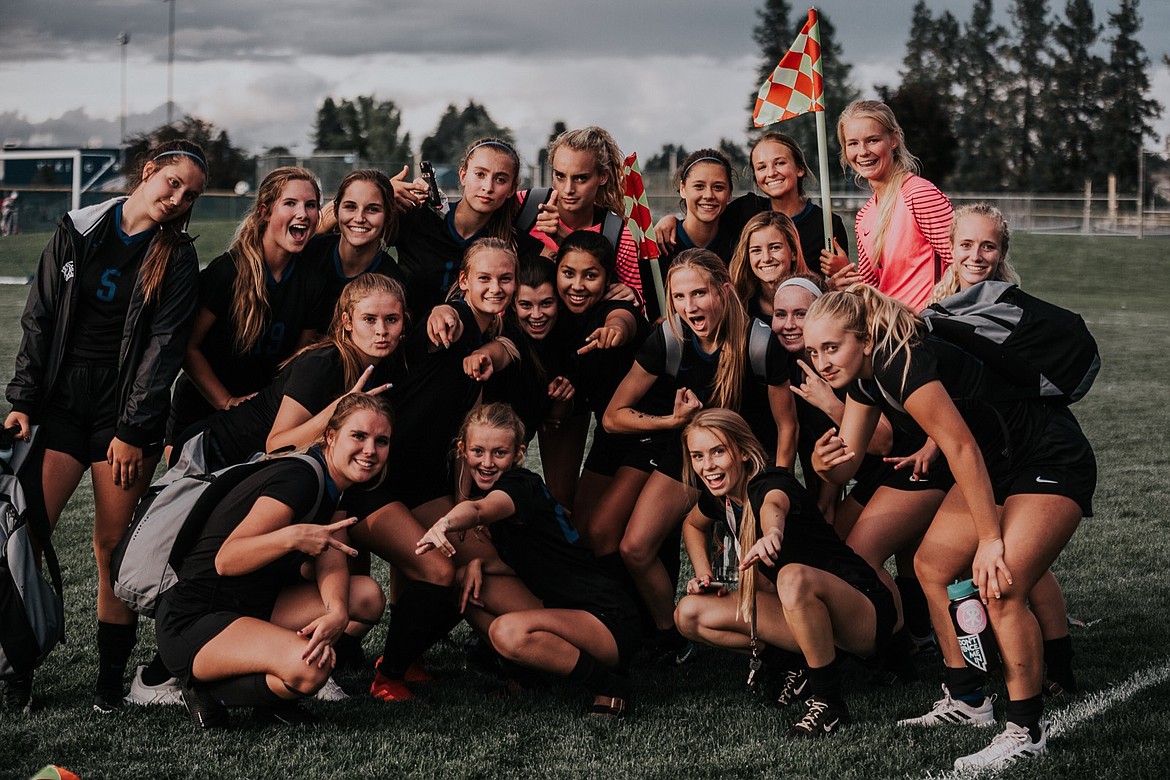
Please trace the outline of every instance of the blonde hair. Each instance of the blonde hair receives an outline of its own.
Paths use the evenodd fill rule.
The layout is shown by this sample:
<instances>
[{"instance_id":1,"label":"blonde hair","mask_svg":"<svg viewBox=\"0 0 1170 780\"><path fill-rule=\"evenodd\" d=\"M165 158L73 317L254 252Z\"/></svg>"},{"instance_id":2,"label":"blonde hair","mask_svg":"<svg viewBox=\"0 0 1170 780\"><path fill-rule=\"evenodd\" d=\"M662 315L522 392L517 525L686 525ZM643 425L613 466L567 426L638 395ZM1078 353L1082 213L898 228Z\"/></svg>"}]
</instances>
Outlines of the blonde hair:
<instances>
[{"instance_id":1,"label":"blonde hair","mask_svg":"<svg viewBox=\"0 0 1170 780\"><path fill-rule=\"evenodd\" d=\"M327 446L327 435L330 430L336 435L348 418L358 411L370 411L383 416L393 429L394 423L394 412L389 399L383 395L370 395L363 393L349 393L339 398L333 413L316 443L324 450ZM383 482L387 474L388 459L383 465L376 479L372 480L368 483L371 488L376 487Z\"/></svg>"},{"instance_id":2,"label":"blonde hair","mask_svg":"<svg viewBox=\"0 0 1170 780\"><path fill-rule=\"evenodd\" d=\"M345 328L346 316L352 324L355 309L366 298L379 294L389 294L398 300L403 310L403 317L407 317L406 293L402 285L396 280L378 273L363 273L345 285L334 307L334 311L328 333L325 337L299 350L281 364L281 371L303 353L325 347L332 346L336 348L342 360L344 386L348 388L354 386L366 368L369 359L354 345L352 337ZM404 322L404 333L408 323Z\"/></svg>"},{"instance_id":3,"label":"blonde hair","mask_svg":"<svg viewBox=\"0 0 1170 780\"><path fill-rule=\"evenodd\" d=\"M166 272L172 258L176 256L181 245L194 242L187 231L193 209L193 203L175 217L156 226L157 234L147 255L142 262L138 277L138 281L145 303L150 304L156 300L160 292ZM203 149L196 143L183 139L174 139L160 144L146 151L138 161L131 179L129 194L133 194L144 181L145 166L149 163L155 166L152 175L160 172L163 168L178 164L183 158L192 161L204 176L205 184L208 176L208 166Z\"/></svg>"},{"instance_id":4,"label":"blonde hair","mask_svg":"<svg viewBox=\"0 0 1170 780\"><path fill-rule=\"evenodd\" d=\"M1011 263L1008 254L1010 239L1010 232L1008 224L1001 211L993 205L982 202L961 206L954 213L950 231L950 243L953 254L959 221L966 216L980 216L988 219L995 223L999 233L999 245L1001 256L988 278L989 280L1004 281L1017 285L1021 284L1021 279ZM957 262L952 261L933 290L928 304L933 304L960 291L961 286L958 274Z\"/></svg>"},{"instance_id":5,"label":"blonde hair","mask_svg":"<svg viewBox=\"0 0 1170 780\"><path fill-rule=\"evenodd\" d=\"M463 464L465 457L462 448L466 443L468 432L471 426L476 425L491 429L507 431L513 435L513 445L517 454L513 467L522 465L525 453L526 431L524 424L511 406L507 403L495 402L472 408L466 415L458 430L450 456L458 465L460 477L455 484L461 485Z\"/></svg>"},{"instance_id":6,"label":"blonde hair","mask_svg":"<svg viewBox=\"0 0 1170 780\"><path fill-rule=\"evenodd\" d=\"M606 130L596 126L589 126L584 128L566 131L557 136L548 146L548 159L551 165L555 159L555 152L562 146L578 151L592 152L595 156L597 172L608 179L599 192L594 204L624 217L625 208L622 169L624 158L615 140Z\"/></svg>"},{"instance_id":7,"label":"blonde hair","mask_svg":"<svg viewBox=\"0 0 1170 780\"><path fill-rule=\"evenodd\" d=\"M838 321L846 331L854 334L858 339L872 344L872 355L876 366L880 354L885 356L881 368L886 368L900 355L904 355L904 369L899 391L904 388L910 365L910 353L913 347L921 341L924 326L919 316L909 307L865 284L857 283L842 291L827 292L812 303L806 316L806 322L816 319L832 319Z\"/></svg>"},{"instance_id":8,"label":"blonde hair","mask_svg":"<svg viewBox=\"0 0 1170 780\"><path fill-rule=\"evenodd\" d=\"M477 240L467 247L464 253L463 260L455 281L449 290L446 298L448 302L461 298L462 292L459 286L459 279L465 279L469 276L474 258L481 253L489 251L499 251L509 256L513 262L514 274L518 274L519 262L514 244L508 240L491 237L486 237ZM492 337L498 336L502 329L502 325L498 317L485 335ZM513 302L509 301L509 309Z\"/></svg>"},{"instance_id":9,"label":"blonde hair","mask_svg":"<svg viewBox=\"0 0 1170 780\"><path fill-rule=\"evenodd\" d=\"M314 189L319 202L321 195L320 185L313 173L305 168L286 166L274 169L264 179L258 189L256 200L237 230L229 251L236 270L236 276L233 285L230 313L235 329L234 345L240 354L247 353L256 345L262 335L270 312L266 286L266 267L263 251L263 236L273 207L287 184L293 181L309 181Z\"/></svg>"},{"instance_id":10,"label":"blonde hair","mask_svg":"<svg viewBox=\"0 0 1170 780\"><path fill-rule=\"evenodd\" d=\"M772 226L780 231L789 249L792 259L789 271L784 278L796 275L805 275L809 273L803 254L797 229L791 218L782 212L766 211L754 215L746 224L735 247L730 266L730 276L734 288L740 300L745 304L759 296L762 291L762 284L751 267L749 260L750 239L755 233Z\"/></svg>"},{"instance_id":11,"label":"blonde hair","mask_svg":"<svg viewBox=\"0 0 1170 780\"><path fill-rule=\"evenodd\" d=\"M737 532L741 555L755 545L758 537L756 516L747 497L746 486L751 480L766 470L768 461L764 448L743 418L734 411L720 408L706 408L695 414L682 432L684 456L689 450L687 442L690 434L698 429L708 431L728 447L733 458L744 463L744 472L742 484L734 487L741 502L742 512L739 529L730 529ZM755 611L756 567L752 566L740 573L736 617L750 623ZM684 477L687 485L695 489L701 489L701 479L695 472L689 457L685 457L686 465Z\"/></svg>"},{"instance_id":12,"label":"blonde hair","mask_svg":"<svg viewBox=\"0 0 1170 780\"><path fill-rule=\"evenodd\" d=\"M672 283L678 271L693 270L705 276L710 286L710 293L723 303L723 316L712 331L712 339L721 348L713 383L710 405L736 410L740 407L745 376L744 365L749 319L743 304L733 291L727 268L715 252L705 249L693 248L681 252L672 262L667 274L666 283L667 301L673 301ZM678 317L668 317L666 323L680 340L683 334L678 330Z\"/></svg>"},{"instance_id":13,"label":"blonde hair","mask_svg":"<svg viewBox=\"0 0 1170 780\"><path fill-rule=\"evenodd\" d=\"M882 268L881 258L887 233L902 185L908 175L920 173L920 161L906 148L905 135L892 110L883 102L875 100L856 100L848 105L839 118L837 125L837 137L841 148L840 162L844 171L849 171L844 125L847 121L855 119L870 119L879 123L895 142L893 153L893 172L885 186L885 195L878 204L879 209L877 226L874 232L874 246L872 257L875 267ZM854 182L860 186L868 181L859 173L854 171Z\"/></svg>"}]
</instances>

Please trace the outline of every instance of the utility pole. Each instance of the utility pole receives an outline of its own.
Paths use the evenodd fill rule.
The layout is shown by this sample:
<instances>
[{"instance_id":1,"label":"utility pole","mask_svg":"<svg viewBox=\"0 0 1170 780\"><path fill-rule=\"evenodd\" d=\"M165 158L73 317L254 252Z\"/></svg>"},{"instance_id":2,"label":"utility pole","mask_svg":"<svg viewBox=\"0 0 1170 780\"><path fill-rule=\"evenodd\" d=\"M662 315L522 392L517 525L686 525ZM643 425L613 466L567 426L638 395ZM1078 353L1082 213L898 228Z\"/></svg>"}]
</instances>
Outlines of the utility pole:
<instances>
[{"instance_id":1,"label":"utility pole","mask_svg":"<svg viewBox=\"0 0 1170 780\"><path fill-rule=\"evenodd\" d=\"M121 56L121 92L120 135L120 143L125 143L126 135L127 113L127 47L130 40L130 34L124 31L119 33L118 40Z\"/></svg>"},{"instance_id":2,"label":"utility pole","mask_svg":"<svg viewBox=\"0 0 1170 780\"><path fill-rule=\"evenodd\" d=\"M162 0L169 4L169 26L168 63L167 106L167 122L169 126L173 121L174 102L173 97L174 40L175 36L175 8L176 0Z\"/></svg>"}]
</instances>

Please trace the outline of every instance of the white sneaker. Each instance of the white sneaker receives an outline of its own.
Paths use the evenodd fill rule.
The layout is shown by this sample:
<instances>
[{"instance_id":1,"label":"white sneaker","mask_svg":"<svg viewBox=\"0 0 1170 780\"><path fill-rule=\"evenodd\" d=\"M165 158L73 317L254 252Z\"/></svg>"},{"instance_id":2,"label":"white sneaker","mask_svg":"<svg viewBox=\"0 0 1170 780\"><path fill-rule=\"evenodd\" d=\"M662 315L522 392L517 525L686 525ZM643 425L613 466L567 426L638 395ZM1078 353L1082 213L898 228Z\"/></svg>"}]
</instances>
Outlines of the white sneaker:
<instances>
[{"instance_id":1,"label":"white sneaker","mask_svg":"<svg viewBox=\"0 0 1170 780\"><path fill-rule=\"evenodd\" d=\"M1027 728L1008 721L1005 731L996 736L986 748L973 754L956 759L953 767L958 770L977 769L994 769L1001 768L1022 759L1046 753L1047 733L1047 724L1040 724L1040 736L1038 741L1033 742Z\"/></svg>"},{"instance_id":2,"label":"white sneaker","mask_svg":"<svg viewBox=\"0 0 1170 780\"><path fill-rule=\"evenodd\" d=\"M324 685L313 697L316 701L335 702L347 700L351 697L336 683L332 677L329 677Z\"/></svg>"},{"instance_id":3,"label":"white sneaker","mask_svg":"<svg viewBox=\"0 0 1170 780\"><path fill-rule=\"evenodd\" d=\"M124 703L142 706L165 705L184 705L181 688L176 678L171 678L156 686L149 686L143 682L142 677L145 666L138 666L128 694L124 698Z\"/></svg>"},{"instance_id":4,"label":"white sneaker","mask_svg":"<svg viewBox=\"0 0 1170 780\"><path fill-rule=\"evenodd\" d=\"M993 705L994 697L985 697L983 702L977 706L970 705L960 700L952 699L946 686L942 685L944 697L935 702L931 710L923 716L896 721L899 726L919 726L962 725L985 726L993 724L995 720Z\"/></svg>"}]
</instances>

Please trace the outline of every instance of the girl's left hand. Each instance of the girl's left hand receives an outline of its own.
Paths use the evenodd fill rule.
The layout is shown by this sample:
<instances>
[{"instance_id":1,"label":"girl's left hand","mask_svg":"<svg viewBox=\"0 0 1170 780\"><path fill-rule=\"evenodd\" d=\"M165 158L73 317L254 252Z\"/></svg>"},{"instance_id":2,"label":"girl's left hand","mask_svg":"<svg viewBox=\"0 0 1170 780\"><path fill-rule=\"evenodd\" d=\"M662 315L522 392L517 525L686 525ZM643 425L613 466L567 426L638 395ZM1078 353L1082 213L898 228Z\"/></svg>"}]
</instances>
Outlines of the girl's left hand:
<instances>
[{"instance_id":1,"label":"girl's left hand","mask_svg":"<svg viewBox=\"0 0 1170 780\"><path fill-rule=\"evenodd\" d=\"M428 317L426 325L428 337L432 343L445 349L450 347L452 343L458 340L462 331L462 323L458 314L452 306L444 304L434 308Z\"/></svg>"},{"instance_id":2,"label":"girl's left hand","mask_svg":"<svg viewBox=\"0 0 1170 780\"><path fill-rule=\"evenodd\" d=\"M1012 576L1006 565L1004 558L1004 544L1001 537L990 540L981 540L978 545L972 565L973 578L983 603L987 604L990 598L1001 599L1003 590L1000 578L1009 586L1013 584Z\"/></svg>"},{"instance_id":3,"label":"girl's left hand","mask_svg":"<svg viewBox=\"0 0 1170 780\"><path fill-rule=\"evenodd\" d=\"M480 382L486 382L492 375L494 371L494 366L489 355L476 351L466 357L463 361L463 368L464 372L468 377Z\"/></svg>"},{"instance_id":4,"label":"girl's left hand","mask_svg":"<svg viewBox=\"0 0 1170 780\"><path fill-rule=\"evenodd\" d=\"M894 470L912 469L911 481L917 481L927 477L930 467L939 456L939 450L936 444L929 437L923 447L911 455L902 457L884 457L883 461L893 465Z\"/></svg>"},{"instance_id":5,"label":"girl's left hand","mask_svg":"<svg viewBox=\"0 0 1170 780\"><path fill-rule=\"evenodd\" d=\"M410 168L405 164L401 171L390 179L394 193L395 203L400 209L407 210L415 208L425 202L429 194L429 185L425 180L420 178L411 182L405 181Z\"/></svg>"},{"instance_id":6,"label":"girl's left hand","mask_svg":"<svg viewBox=\"0 0 1170 780\"><path fill-rule=\"evenodd\" d=\"M143 454L141 448L130 445L115 437L111 442L107 451L107 462L111 467L114 485L129 491L139 478L145 476L142 472L143 468Z\"/></svg>"},{"instance_id":7,"label":"girl's left hand","mask_svg":"<svg viewBox=\"0 0 1170 780\"><path fill-rule=\"evenodd\" d=\"M549 398L553 401L569 401L575 396L575 389L569 380L562 376L558 376L549 384L548 391Z\"/></svg>"},{"instance_id":8,"label":"girl's left hand","mask_svg":"<svg viewBox=\"0 0 1170 780\"><path fill-rule=\"evenodd\" d=\"M309 639L302 656L307 666L316 664L318 668L332 668L335 662L335 656L333 645L340 636L348 622L348 616L336 611L327 611L324 615L320 616L298 631L298 635Z\"/></svg>"},{"instance_id":9,"label":"girl's left hand","mask_svg":"<svg viewBox=\"0 0 1170 780\"><path fill-rule=\"evenodd\" d=\"M620 328L603 326L589 334L583 347L577 350L577 354L582 355L597 349L609 349L621 345L624 333Z\"/></svg>"},{"instance_id":10,"label":"girl's left hand","mask_svg":"<svg viewBox=\"0 0 1170 780\"><path fill-rule=\"evenodd\" d=\"M460 614L465 613L468 604L478 607L483 607L483 602L479 599L483 583L483 559L477 558L468 563L465 570L462 594L460 604Z\"/></svg>"},{"instance_id":11,"label":"girl's left hand","mask_svg":"<svg viewBox=\"0 0 1170 780\"><path fill-rule=\"evenodd\" d=\"M683 426L699 411L704 407L698 398L688 387L682 387L677 391L672 414L677 427Z\"/></svg>"},{"instance_id":12,"label":"girl's left hand","mask_svg":"<svg viewBox=\"0 0 1170 780\"><path fill-rule=\"evenodd\" d=\"M762 562L768 566L774 566L779 556L782 542L782 534L777 530L773 529L760 538L746 553L739 568L742 572L758 562Z\"/></svg>"},{"instance_id":13,"label":"girl's left hand","mask_svg":"<svg viewBox=\"0 0 1170 780\"><path fill-rule=\"evenodd\" d=\"M613 282L607 286L603 300L624 301L640 306L641 302L635 290L624 283L618 282Z\"/></svg>"},{"instance_id":14,"label":"girl's left hand","mask_svg":"<svg viewBox=\"0 0 1170 780\"><path fill-rule=\"evenodd\" d=\"M833 251L821 250L820 259L820 267L822 275L828 278L834 276L844 268L850 265L850 261L848 256L835 237L832 242L833 246Z\"/></svg>"}]
</instances>

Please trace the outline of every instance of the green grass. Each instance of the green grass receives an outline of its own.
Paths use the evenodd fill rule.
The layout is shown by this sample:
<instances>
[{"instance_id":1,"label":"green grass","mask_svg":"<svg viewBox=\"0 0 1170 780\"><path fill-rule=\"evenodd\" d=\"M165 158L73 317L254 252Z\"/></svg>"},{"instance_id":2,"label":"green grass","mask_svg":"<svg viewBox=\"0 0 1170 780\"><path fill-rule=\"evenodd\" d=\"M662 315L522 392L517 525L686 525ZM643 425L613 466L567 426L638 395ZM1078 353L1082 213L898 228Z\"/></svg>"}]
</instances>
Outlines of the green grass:
<instances>
[{"instance_id":1,"label":"green grass","mask_svg":"<svg viewBox=\"0 0 1170 780\"><path fill-rule=\"evenodd\" d=\"M781 735L795 714L762 708L742 695L743 660L709 650L681 670L638 669L634 717L626 722L597 724L578 717L584 695L563 687L506 700L492 698L494 683L462 668L459 651L440 645L427 659L438 680L420 688L421 702L387 707L364 696L339 705L313 705L325 719L313 729L285 730L244 727L226 734L196 734L180 709L132 710L101 718L88 708L94 670L94 567L89 538L92 527L90 492L83 487L68 509L54 540L64 565L70 638L37 673L36 697L41 707L29 717L0 714L0 777L24 778L46 763L65 765L84 777L269 777L273 776L552 777L921 777L944 772L957 754L979 748L991 735L983 730L904 730L892 725L895 718L919 712L938 696L938 668L923 667L924 681L903 689L872 689L856 666L845 667L854 724L829 742L789 745ZM1029 290L1083 313L1100 344L1105 366L1092 394L1074 407L1097 451L1100 473L1094 518L1085 521L1056 565L1072 614L1093 626L1074 630L1076 667L1086 694L1051 706L1053 716L1067 719L1079 704L1092 702L1135 673L1170 664L1170 590L1166 589L1170 456L1170 360L1170 287L1165 268L1166 242L1019 235L1013 253ZM1011 777L1093 778L1121 772L1131 778L1165 776L1166 734L1170 727L1170 683L1163 681L1111 706L1053 738L1049 757L1004 774ZM9 373L19 334L16 322L27 288L0 286L0 317L11 324L0 333L0 368ZM135 663L144 663L152 646L150 621L143 621ZM0 275L11 261L5 239L0 239ZM366 650L379 648L384 629L378 628ZM202 244L205 260L215 255L227 239L213 249Z\"/></svg>"}]
</instances>

